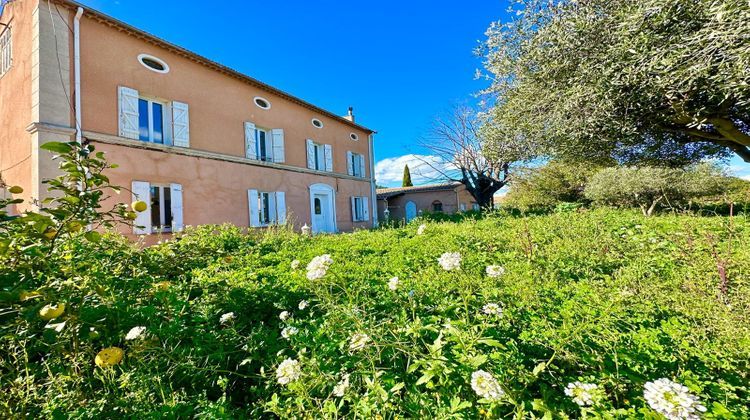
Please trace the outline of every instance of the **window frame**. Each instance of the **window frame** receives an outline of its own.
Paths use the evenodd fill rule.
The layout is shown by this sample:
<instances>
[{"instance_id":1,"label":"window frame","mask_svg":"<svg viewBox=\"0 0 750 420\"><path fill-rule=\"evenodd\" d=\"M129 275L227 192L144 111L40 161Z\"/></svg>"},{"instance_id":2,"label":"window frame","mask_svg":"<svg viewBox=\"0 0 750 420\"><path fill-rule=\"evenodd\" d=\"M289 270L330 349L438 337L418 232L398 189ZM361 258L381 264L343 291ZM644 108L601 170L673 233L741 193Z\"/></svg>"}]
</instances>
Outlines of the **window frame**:
<instances>
[{"instance_id":1,"label":"window frame","mask_svg":"<svg viewBox=\"0 0 750 420\"><path fill-rule=\"evenodd\" d=\"M139 140L150 143L166 145L171 144L171 139L167 134L167 124L168 108L169 104L165 101L152 97L141 95L139 95L138 118L139 122L138 126L139 130ZM161 122L162 128L161 132L162 136L161 143L154 140L154 111L153 109L155 104L161 105ZM147 109L148 139L144 139L140 137L141 121L140 102L144 100L147 104Z\"/></svg>"},{"instance_id":2,"label":"window frame","mask_svg":"<svg viewBox=\"0 0 750 420\"><path fill-rule=\"evenodd\" d=\"M144 54L139 54L137 58L140 64L149 70L157 73L164 74L169 73L170 69L169 65L163 60L159 58L152 55L143 53ZM158 69L151 66L146 63L145 60L152 61L162 66L162 69Z\"/></svg>"},{"instance_id":3,"label":"window frame","mask_svg":"<svg viewBox=\"0 0 750 420\"><path fill-rule=\"evenodd\" d=\"M365 178L365 173L364 175L363 167L365 163L365 159L363 154L351 152L351 156L352 162L351 161L352 169L352 176L360 178ZM361 158L361 164L359 163Z\"/></svg>"},{"instance_id":4,"label":"window frame","mask_svg":"<svg viewBox=\"0 0 750 420\"><path fill-rule=\"evenodd\" d=\"M0 79L12 69L13 62L12 27L9 22L7 26L0 32Z\"/></svg>"},{"instance_id":5,"label":"window frame","mask_svg":"<svg viewBox=\"0 0 750 420\"><path fill-rule=\"evenodd\" d=\"M355 214L353 215L353 219L355 222L359 222L364 221L364 202L363 197L355 196L354 199L354 206Z\"/></svg>"},{"instance_id":6,"label":"window frame","mask_svg":"<svg viewBox=\"0 0 750 420\"><path fill-rule=\"evenodd\" d=\"M432 211L436 213L444 213L443 204L440 200L434 200L431 205L432 207Z\"/></svg>"},{"instance_id":7,"label":"window frame","mask_svg":"<svg viewBox=\"0 0 750 420\"><path fill-rule=\"evenodd\" d=\"M321 171L325 171L325 145L313 142L313 148L315 160L315 166L314 170Z\"/></svg>"},{"instance_id":8,"label":"window frame","mask_svg":"<svg viewBox=\"0 0 750 420\"><path fill-rule=\"evenodd\" d=\"M261 161L270 162L275 162L275 158L273 152L273 139L272 134L270 129L261 128L256 126L255 133L256 159ZM264 143L265 149L265 155L261 155L261 143ZM261 131L263 134L263 139L261 142Z\"/></svg>"},{"instance_id":9,"label":"window frame","mask_svg":"<svg viewBox=\"0 0 750 420\"><path fill-rule=\"evenodd\" d=\"M152 213L150 214L152 223L151 229L151 233L171 233L173 230L174 217L172 213L172 208L171 185L167 184L149 183L150 193L152 202L148 204ZM159 225L155 225L153 222L153 189L155 188L159 190ZM169 216L170 222L169 226L166 226L167 206L165 205L166 201L166 196L165 191L168 191L170 195L169 204Z\"/></svg>"}]
</instances>

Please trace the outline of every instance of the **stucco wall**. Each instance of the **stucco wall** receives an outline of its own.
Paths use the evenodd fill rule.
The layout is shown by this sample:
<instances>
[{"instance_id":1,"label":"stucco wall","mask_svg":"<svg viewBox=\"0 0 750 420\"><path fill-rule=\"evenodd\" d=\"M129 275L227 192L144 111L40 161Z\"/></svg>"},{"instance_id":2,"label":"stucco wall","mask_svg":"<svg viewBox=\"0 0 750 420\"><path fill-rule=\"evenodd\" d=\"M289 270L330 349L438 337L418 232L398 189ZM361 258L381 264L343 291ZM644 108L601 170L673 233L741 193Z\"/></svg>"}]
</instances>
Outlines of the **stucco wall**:
<instances>
[{"instance_id":1,"label":"stucco wall","mask_svg":"<svg viewBox=\"0 0 750 420\"><path fill-rule=\"evenodd\" d=\"M461 204L464 204L464 210L472 210L472 205L476 202L469 192L462 186L458 186L456 190L438 191L410 192L404 194L396 197L392 197L387 200L387 205L390 212L390 219L397 220L405 219L405 207L407 202L411 201L415 203L417 209L417 213L424 212L433 212L433 201L441 201L444 214L452 214L461 210ZM381 220L385 220L384 213L386 205L386 200L378 199L378 213Z\"/></svg>"}]
</instances>

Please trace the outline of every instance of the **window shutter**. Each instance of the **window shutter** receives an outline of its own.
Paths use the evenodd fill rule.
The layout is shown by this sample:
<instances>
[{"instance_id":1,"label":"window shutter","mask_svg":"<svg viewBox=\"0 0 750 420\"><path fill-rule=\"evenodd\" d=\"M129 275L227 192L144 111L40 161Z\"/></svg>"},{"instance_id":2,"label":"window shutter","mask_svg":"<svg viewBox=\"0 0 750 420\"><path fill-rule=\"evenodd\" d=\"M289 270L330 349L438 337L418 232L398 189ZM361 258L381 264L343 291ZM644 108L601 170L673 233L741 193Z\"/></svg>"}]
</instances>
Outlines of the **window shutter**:
<instances>
[{"instance_id":1,"label":"window shutter","mask_svg":"<svg viewBox=\"0 0 750 420\"><path fill-rule=\"evenodd\" d=\"M356 200L357 202L357 197L351 197L351 205L352 217L352 221L356 222L358 221L357 216L356 207L357 205Z\"/></svg>"},{"instance_id":2,"label":"window shutter","mask_svg":"<svg viewBox=\"0 0 750 420\"><path fill-rule=\"evenodd\" d=\"M351 176L354 175L353 157L353 153L351 151L347 151L347 174Z\"/></svg>"},{"instance_id":3,"label":"window shutter","mask_svg":"<svg viewBox=\"0 0 750 420\"><path fill-rule=\"evenodd\" d=\"M245 122L244 125L245 135L245 139L246 157L250 159L257 159L256 146L256 127L254 123L250 122Z\"/></svg>"},{"instance_id":4,"label":"window shutter","mask_svg":"<svg viewBox=\"0 0 750 420\"><path fill-rule=\"evenodd\" d=\"M173 124L173 145L181 147L190 147L189 134L189 109L188 104L175 101L172 102Z\"/></svg>"},{"instance_id":5,"label":"window shutter","mask_svg":"<svg viewBox=\"0 0 750 420\"><path fill-rule=\"evenodd\" d=\"M360 170L359 175L359 176L364 178L366 177L365 168L365 162L364 155L358 155L358 162Z\"/></svg>"},{"instance_id":6,"label":"window shutter","mask_svg":"<svg viewBox=\"0 0 750 420\"><path fill-rule=\"evenodd\" d=\"M276 200L277 224L286 224L287 210L285 200L285 192L275 192Z\"/></svg>"},{"instance_id":7,"label":"window shutter","mask_svg":"<svg viewBox=\"0 0 750 420\"><path fill-rule=\"evenodd\" d=\"M277 215L276 194L274 193L268 193L269 216L269 224L275 224L277 221Z\"/></svg>"},{"instance_id":8,"label":"window shutter","mask_svg":"<svg viewBox=\"0 0 750 420\"><path fill-rule=\"evenodd\" d=\"M252 189L248 191L249 215L249 221L251 227L256 227L260 226L259 198L259 195L257 190Z\"/></svg>"},{"instance_id":9,"label":"window shutter","mask_svg":"<svg viewBox=\"0 0 750 420\"><path fill-rule=\"evenodd\" d=\"M133 181L131 190L132 192L132 201L144 201L147 205L147 209L142 212L136 212L136 218L134 221L133 232L138 235L151 234L151 207L150 186L149 182Z\"/></svg>"},{"instance_id":10,"label":"window shutter","mask_svg":"<svg viewBox=\"0 0 750 420\"><path fill-rule=\"evenodd\" d=\"M325 146L324 144L325 164L325 170L329 172L333 172L333 161L332 146L327 144Z\"/></svg>"},{"instance_id":11,"label":"window shutter","mask_svg":"<svg viewBox=\"0 0 750 420\"><path fill-rule=\"evenodd\" d=\"M284 129L272 129L271 134L273 146L273 162L280 163L284 163L285 161L284 133Z\"/></svg>"},{"instance_id":12,"label":"window shutter","mask_svg":"<svg viewBox=\"0 0 750 420\"><path fill-rule=\"evenodd\" d=\"M368 197L362 197L362 207L363 221L368 221L370 220L370 216L369 201Z\"/></svg>"},{"instance_id":13,"label":"window shutter","mask_svg":"<svg viewBox=\"0 0 750 420\"><path fill-rule=\"evenodd\" d=\"M170 185L172 221L172 232L180 232L184 229L183 212L183 194L182 185L174 183Z\"/></svg>"},{"instance_id":14,"label":"window shutter","mask_svg":"<svg viewBox=\"0 0 750 420\"><path fill-rule=\"evenodd\" d=\"M306 143L307 149L307 165L309 169L315 169L315 146L312 140L308 139L307 139Z\"/></svg>"},{"instance_id":15,"label":"window shutter","mask_svg":"<svg viewBox=\"0 0 750 420\"><path fill-rule=\"evenodd\" d=\"M139 140L139 91L123 86L118 86L119 115L119 136Z\"/></svg>"}]
</instances>

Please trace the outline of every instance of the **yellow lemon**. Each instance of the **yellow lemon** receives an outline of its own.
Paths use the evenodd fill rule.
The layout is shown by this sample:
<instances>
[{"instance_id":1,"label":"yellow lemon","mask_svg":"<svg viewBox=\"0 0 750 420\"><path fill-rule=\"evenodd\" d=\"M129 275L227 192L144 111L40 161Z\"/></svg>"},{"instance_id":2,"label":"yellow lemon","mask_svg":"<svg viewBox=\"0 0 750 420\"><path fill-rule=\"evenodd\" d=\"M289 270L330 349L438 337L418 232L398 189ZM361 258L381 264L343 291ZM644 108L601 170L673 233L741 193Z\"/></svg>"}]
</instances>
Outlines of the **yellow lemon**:
<instances>
[{"instance_id":1,"label":"yellow lemon","mask_svg":"<svg viewBox=\"0 0 750 420\"><path fill-rule=\"evenodd\" d=\"M142 212L146 210L147 208L147 203L139 200L140 201L134 201L131 205L132 208L137 212Z\"/></svg>"},{"instance_id":2,"label":"yellow lemon","mask_svg":"<svg viewBox=\"0 0 750 420\"><path fill-rule=\"evenodd\" d=\"M129 220L135 220L137 217L137 213L135 212L130 211L125 213L125 218Z\"/></svg>"},{"instance_id":3,"label":"yellow lemon","mask_svg":"<svg viewBox=\"0 0 750 420\"><path fill-rule=\"evenodd\" d=\"M20 194L24 191L22 187L18 186L13 186L8 189L8 191L12 194Z\"/></svg>"},{"instance_id":4,"label":"yellow lemon","mask_svg":"<svg viewBox=\"0 0 750 420\"><path fill-rule=\"evenodd\" d=\"M164 281L153 284L155 285L153 286L158 290L164 291L169 289L171 285L171 283L167 281Z\"/></svg>"},{"instance_id":5,"label":"yellow lemon","mask_svg":"<svg viewBox=\"0 0 750 420\"><path fill-rule=\"evenodd\" d=\"M65 311L65 303L59 304L48 304L43 307L39 312L40 317L44 320L48 321L57 318L62 315Z\"/></svg>"},{"instance_id":6,"label":"yellow lemon","mask_svg":"<svg viewBox=\"0 0 750 420\"><path fill-rule=\"evenodd\" d=\"M57 230L53 229L48 229L43 233L44 237L50 240L52 240L57 234Z\"/></svg>"},{"instance_id":7,"label":"yellow lemon","mask_svg":"<svg viewBox=\"0 0 750 420\"><path fill-rule=\"evenodd\" d=\"M68 224L68 231L72 233L76 233L78 232L82 229L82 225L80 222L76 221L73 221Z\"/></svg>"},{"instance_id":8,"label":"yellow lemon","mask_svg":"<svg viewBox=\"0 0 750 420\"><path fill-rule=\"evenodd\" d=\"M99 367L104 368L108 368L120 363L124 355L124 351L120 348L116 347L110 347L101 350L95 357L95 364Z\"/></svg>"}]
</instances>

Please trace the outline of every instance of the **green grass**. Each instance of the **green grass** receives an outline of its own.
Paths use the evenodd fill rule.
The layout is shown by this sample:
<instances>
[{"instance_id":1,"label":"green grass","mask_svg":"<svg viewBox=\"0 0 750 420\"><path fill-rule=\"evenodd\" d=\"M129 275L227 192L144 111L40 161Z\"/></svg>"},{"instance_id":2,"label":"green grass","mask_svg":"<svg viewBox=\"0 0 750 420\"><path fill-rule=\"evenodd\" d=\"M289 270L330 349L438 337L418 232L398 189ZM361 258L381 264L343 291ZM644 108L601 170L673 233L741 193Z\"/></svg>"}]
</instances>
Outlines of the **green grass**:
<instances>
[{"instance_id":1,"label":"green grass","mask_svg":"<svg viewBox=\"0 0 750 420\"><path fill-rule=\"evenodd\" d=\"M49 270L6 292L16 298L21 289L43 291L44 297L10 303L1 316L0 414L32 417L173 416L211 418L252 416L306 417L463 418L542 415L580 417L583 411L563 391L569 382L597 383L601 394L585 414L625 418L659 418L643 399L644 383L665 377L687 386L714 418L747 418L750 383L750 221L746 218L671 216L644 218L633 212L600 210L523 218L500 215L458 222L428 222L424 235L416 234L420 221L405 227L308 238L284 231L246 237L233 227L201 227L163 245L140 251L112 236L97 244L71 240L51 259ZM482 400L470 386L473 371L491 372L507 395L496 401ZM65 326L59 333L47 328L36 312L48 302L66 302ZM112 369L100 369L92 363L97 352L112 345L125 349L125 359ZM299 361L301 376L286 386L278 383L275 369L285 358ZM314 257L330 253L333 262L322 279L307 280L305 267ZM445 272L436 261L444 252L460 252L461 269ZM362 350L350 350L351 337L362 332L371 338ZM134 326L146 326L144 337L127 342L124 335ZM483 315L482 307L496 302L504 309L501 317ZM348 373L350 385L342 397L333 395L333 388ZM493 279L484 274L487 265L503 265L506 274ZM299 331L285 340L280 332L289 325ZM221 325L221 314L234 312L235 320ZM388 281L396 275L400 280L397 290L389 290ZM171 284L163 290L153 285L166 280ZM278 318L283 310L292 314L285 322ZM294 259L302 262L297 270L290 268ZM718 267L727 270L724 283Z\"/></svg>"}]
</instances>

